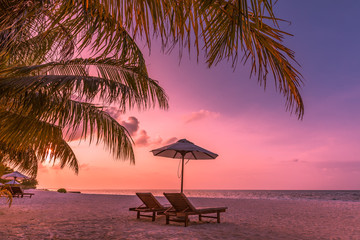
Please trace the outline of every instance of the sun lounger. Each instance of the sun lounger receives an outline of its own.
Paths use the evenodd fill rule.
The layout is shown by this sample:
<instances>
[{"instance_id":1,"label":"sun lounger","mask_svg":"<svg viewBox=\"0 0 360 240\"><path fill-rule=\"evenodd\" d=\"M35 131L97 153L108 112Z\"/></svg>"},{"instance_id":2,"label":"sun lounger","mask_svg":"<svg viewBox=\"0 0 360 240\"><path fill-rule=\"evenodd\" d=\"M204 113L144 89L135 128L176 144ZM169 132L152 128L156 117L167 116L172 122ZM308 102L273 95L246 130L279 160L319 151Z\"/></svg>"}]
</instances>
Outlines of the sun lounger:
<instances>
[{"instance_id":1,"label":"sun lounger","mask_svg":"<svg viewBox=\"0 0 360 240\"><path fill-rule=\"evenodd\" d=\"M151 217L153 222L154 221L155 221L156 214L163 214L168 208L169 207L165 207L159 203L157 199L154 197L152 193L136 193L136 194L140 199L143 203L143 204L138 207L134 208L129 208L130 211L136 211L137 213L137 217L139 220L140 216L147 217ZM150 215L146 215L143 213L153 213Z\"/></svg>"},{"instance_id":2,"label":"sun lounger","mask_svg":"<svg viewBox=\"0 0 360 240\"><path fill-rule=\"evenodd\" d=\"M166 216L166 224L169 224L170 221L179 222L184 222L186 228L189 223L189 215L198 215L200 221L204 218L213 218L217 219L217 222L220 223L220 213L226 211L227 207L202 208L195 208L188 199L183 193L163 193L173 207L164 212ZM214 213L217 215L215 216L203 215L206 214L212 214Z\"/></svg>"},{"instance_id":3,"label":"sun lounger","mask_svg":"<svg viewBox=\"0 0 360 240\"><path fill-rule=\"evenodd\" d=\"M13 196L14 197L19 197L23 198L24 196L32 198L31 197L35 194L33 193L25 193L22 189L21 187L15 186L10 186L10 188L9 189Z\"/></svg>"}]
</instances>

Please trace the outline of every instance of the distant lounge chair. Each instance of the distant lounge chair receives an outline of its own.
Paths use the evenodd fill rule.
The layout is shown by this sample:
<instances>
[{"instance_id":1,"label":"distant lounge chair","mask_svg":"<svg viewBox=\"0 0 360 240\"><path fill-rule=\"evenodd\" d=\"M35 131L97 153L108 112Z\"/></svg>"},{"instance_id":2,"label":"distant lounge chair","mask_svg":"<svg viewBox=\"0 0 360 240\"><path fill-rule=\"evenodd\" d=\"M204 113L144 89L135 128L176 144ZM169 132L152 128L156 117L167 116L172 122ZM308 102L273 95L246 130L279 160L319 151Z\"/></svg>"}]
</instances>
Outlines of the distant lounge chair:
<instances>
[{"instance_id":1,"label":"distant lounge chair","mask_svg":"<svg viewBox=\"0 0 360 240\"><path fill-rule=\"evenodd\" d=\"M164 212L166 216L166 224L169 224L170 221L179 222L184 222L186 228L189 223L189 215L198 215L200 221L204 218L213 218L217 219L217 222L220 223L220 213L226 211L227 207L204 208L195 208L188 199L183 193L164 193L165 196L171 204L172 208ZM210 214L212 213L216 213L216 216L202 215L205 214Z\"/></svg>"},{"instance_id":2,"label":"distant lounge chair","mask_svg":"<svg viewBox=\"0 0 360 240\"><path fill-rule=\"evenodd\" d=\"M23 191L21 187L17 186L10 186L8 190L11 192L13 197L19 197L24 198L22 197L26 196L31 198L34 194L35 193L26 193Z\"/></svg>"},{"instance_id":3,"label":"distant lounge chair","mask_svg":"<svg viewBox=\"0 0 360 240\"><path fill-rule=\"evenodd\" d=\"M157 199L154 197L152 193L136 193L136 194L140 199L143 203L143 204L138 207L134 208L129 208L130 211L136 211L137 213L137 217L139 220L140 216L147 217L151 217L153 222L154 220L155 222L156 214L163 214L168 208L169 207L165 207L159 203ZM140 213L152 213L152 215L148 215L142 214Z\"/></svg>"}]
</instances>

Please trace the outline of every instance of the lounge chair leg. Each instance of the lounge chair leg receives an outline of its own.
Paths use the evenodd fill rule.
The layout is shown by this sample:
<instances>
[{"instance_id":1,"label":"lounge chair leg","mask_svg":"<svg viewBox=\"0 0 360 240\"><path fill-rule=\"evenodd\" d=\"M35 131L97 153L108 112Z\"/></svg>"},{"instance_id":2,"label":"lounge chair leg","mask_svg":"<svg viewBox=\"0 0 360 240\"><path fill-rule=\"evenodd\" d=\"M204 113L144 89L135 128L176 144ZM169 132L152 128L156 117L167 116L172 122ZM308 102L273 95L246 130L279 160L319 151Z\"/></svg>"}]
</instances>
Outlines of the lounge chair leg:
<instances>
[{"instance_id":1,"label":"lounge chair leg","mask_svg":"<svg viewBox=\"0 0 360 240\"><path fill-rule=\"evenodd\" d=\"M199 221L202 221L202 217L200 213L199 216Z\"/></svg>"},{"instance_id":2,"label":"lounge chair leg","mask_svg":"<svg viewBox=\"0 0 360 240\"><path fill-rule=\"evenodd\" d=\"M166 224L169 224L169 215L166 215Z\"/></svg>"},{"instance_id":3,"label":"lounge chair leg","mask_svg":"<svg viewBox=\"0 0 360 240\"><path fill-rule=\"evenodd\" d=\"M217 212L217 223L220 223L220 212Z\"/></svg>"},{"instance_id":4,"label":"lounge chair leg","mask_svg":"<svg viewBox=\"0 0 360 240\"><path fill-rule=\"evenodd\" d=\"M155 221L155 214L157 213L153 212L152 221Z\"/></svg>"},{"instance_id":5,"label":"lounge chair leg","mask_svg":"<svg viewBox=\"0 0 360 240\"><path fill-rule=\"evenodd\" d=\"M137 219L141 218L140 217L140 212L138 210L137 215Z\"/></svg>"}]
</instances>

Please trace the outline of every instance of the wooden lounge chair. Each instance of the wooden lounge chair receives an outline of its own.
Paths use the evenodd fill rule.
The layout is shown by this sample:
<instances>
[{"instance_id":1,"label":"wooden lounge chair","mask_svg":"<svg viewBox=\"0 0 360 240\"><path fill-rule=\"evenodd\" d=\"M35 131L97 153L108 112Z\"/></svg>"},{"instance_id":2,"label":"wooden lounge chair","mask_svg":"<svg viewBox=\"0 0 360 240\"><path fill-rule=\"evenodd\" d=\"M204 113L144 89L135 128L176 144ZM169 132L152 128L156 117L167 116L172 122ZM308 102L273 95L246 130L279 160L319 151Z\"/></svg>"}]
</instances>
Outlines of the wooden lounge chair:
<instances>
[{"instance_id":1,"label":"wooden lounge chair","mask_svg":"<svg viewBox=\"0 0 360 240\"><path fill-rule=\"evenodd\" d=\"M22 189L21 187L17 186L10 186L10 189L9 189L13 196L14 197L19 197L23 198L24 196L32 198L31 197L35 194L33 193L25 193Z\"/></svg>"},{"instance_id":2,"label":"wooden lounge chair","mask_svg":"<svg viewBox=\"0 0 360 240\"><path fill-rule=\"evenodd\" d=\"M172 208L164 212L166 216L166 224L169 224L170 221L179 222L184 222L186 228L189 223L189 215L198 215L200 221L204 218L213 218L217 219L217 222L220 223L220 213L226 211L227 207L201 208L195 208L188 199L183 193L164 193L165 196L171 204ZM206 214L211 214L216 212L216 216L203 215Z\"/></svg>"},{"instance_id":3,"label":"wooden lounge chair","mask_svg":"<svg viewBox=\"0 0 360 240\"><path fill-rule=\"evenodd\" d=\"M154 197L152 193L136 193L136 194L140 199L143 203L143 204L138 207L134 208L129 208L130 211L136 211L137 213L137 217L139 220L140 216L147 217L151 217L154 222L157 214L159 215L164 213L168 208L169 207L165 207L159 203L157 199ZM152 213L151 215L147 215L143 213Z\"/></svg>"}]
</instances>

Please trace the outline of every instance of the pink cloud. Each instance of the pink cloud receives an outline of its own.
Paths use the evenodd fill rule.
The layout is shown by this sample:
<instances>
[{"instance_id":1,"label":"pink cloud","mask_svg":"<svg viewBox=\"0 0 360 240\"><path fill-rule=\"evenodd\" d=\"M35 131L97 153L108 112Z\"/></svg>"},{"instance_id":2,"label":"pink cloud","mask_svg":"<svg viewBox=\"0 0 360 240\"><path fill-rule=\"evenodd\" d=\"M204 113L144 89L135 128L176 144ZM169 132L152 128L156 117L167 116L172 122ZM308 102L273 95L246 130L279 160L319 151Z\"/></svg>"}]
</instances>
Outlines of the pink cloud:
<instances>
[{"instance_id":1,"label":"pink cloud","mask_svg":"<svg viewBox=\"0 0 360 240\"><path fill-rule=\"evenodd\" d=\"M79 128L73 133L70 135L65 132L67 132L66 128L64 131L66 135L65 134L64 139L68 142L74 141L82 139L82 130L83 126L84 125L80 124Z\"/></svg>"},{"instance_id":2,"label":"pink cloud","mask_svg":"<svg viewBox=\"0 0 360 240\"><path fill-rule=\"evenodd\" d=\"M157 144L161 144L162 142L162 138L159 136L156 137L152 140L152 144L157 145Z\"/></svg>"},{"instance_id":3,"label":"pink cloud","mask_svg":"<svg viewBox=\"0 0 360 240\"><path fill-rule=\"evenodd\" d=\"M325 161L321 162L315 162L314 164L317 168L329 170L335 170L347 172L354 171L360 171L360 161Z\"/></svg>"},{"instance_id":4,"label":"pink cloud","mask_svg":"<svg viewBox=\"0 0 360 240\"><path fill-rule=\"evenodd\" d=\"M162 141L161 137L158 137L152 140L153 141L148 142L148 145L146 146L153 145L155 147L160 147L168 145L174 143L179 139L175 137L172 137L166 140L167 141Z\"/></svg>"},{"instance_id":5,"label":"pink cloud","mask_svg":"<svg viewBox=\"0 0 360 240\"><path fill-rule=\"evenodd\" d=\"M146 131L145 130L141 130L139 133L138 137L135 140L135 145L138 146L146 146L150 145L150 137L148 136Z\"/></svg>"},{"instance_id":6,"label":"pink cloud","mask_svg":"<svg viewBox=\"0 0 360 240\"><path fill-rule=\"evenodd\" d=\"M158 136L154 138L150 137L145 130L141 130L138 134L136 139L134 141L136 146L139 147L144 147L152 145L158 145L162 143L162 138Z\"/></svg>"},{"instance_id":7,"label":"pink cloud","mask_svg":"<svg viewBox=\"0 0 360 240\"><path fill-rule=\"evenodd\" d=\"M126 128L130 135L134 140L136 148L137 147L144 147L152 145L160 145L163 141L161 137L160 136L154 137L149 136L146 130L140 128L140 122L136 117L132 116L131 116L126 120L120 121L120 119L117 120L120 124ZM67 141L73 141L81 139L81 132L82 126L80 126L78 131L70 138L69 136L66 136ZM115 108L111 107L106 110L106 112L107 112L115 118L119 118L120 114L119 115L120 112ZM165 144L169 144L174 142L178 139L174 137L169 139L165 142Z\"/></svg>"},{"instance_id":8,"label":"pink cloud","mask_svg":"<svg viewBox=\"0 0 360 240\"><path fill-rule=\"evenodd\" d=\"M120 118L122 112L117 108L115 107L108 107L105 109L103 110L108 113L109 115L110 113L110 116L117 120Z\"/></svg>"},{"instance_id":9,"label":"pink cloud","mask_svg":"<svg viewBox=\"0 0 360 240\"><path fill-rule=\"evenodd\" d=\"M185 123L187 123L191 122L196 121L207 118L215 118L219 116L220 114L221 113L213 112L206 110L200 109L202 110L200 110L196 112L192 112L192 113L185 116Z\"/></svg>"},{"instance_id":10,"label":"pink cloud","mask_svg":"<svg viewBox=\"0 0 360 240\"><path fill-rule=\"evenodd\" d=\"M108 113L115 119L123 126L127 129L131 136L134 136L137 131L138 131L139 127L139 123L140 123L137 118L132 116L128 118L128 120L119 122L118 117L119 119L120 113L116 108L110 108L105 111ZM82 139L82 137L81 139L83 125L81 123L77 131L70 136L68 135L65 136L65 140L70 142ZM96 132L96 129L94 129L94 132ZM66 129L65 132L66 134Z\"/></svg>"},{"instance_id":11,"label":"pink cloud","mask_svg":"<svg viewBox=\"0 0 360 240\"><path fill-rule=\"evenodd\" d=\"M168 145L174 143L179 139L175 137L173 137L164 142L165 145Z\"/></svg>"},{"instance_id":12,"label":"pink cloud","mask_svg":"<svg viewBox=\"0 0 360 240\"><path fill-rule=\"evenodd\" d=\"M38 166L38 172L47 173L48 173L48 168L41 163L39 163Z\"/></svg>"},{"instance_id":13,"label":"pink cloud","mask_svg":"<svg viewBox=\"0 0 360 240\"><path fill-rule=\"evenodd\" d=\"M90 165L85 163L79 165L79 169L82 171L85 171L90 170Z\"/></svg>"},{"instance_id":14,"label":"pink cloud","mask_svg":"<svg viewBox=\"0 0 360 240\"><path fill-rule=\"evenodd\" d=\"M132 137L133 136L134 136L139 129L139 125L140 123L136 117L131 116L131 117L127 118L129 119L125 121L121 121L120 124L126 128Z\"/></svg>"}]
</instances>

